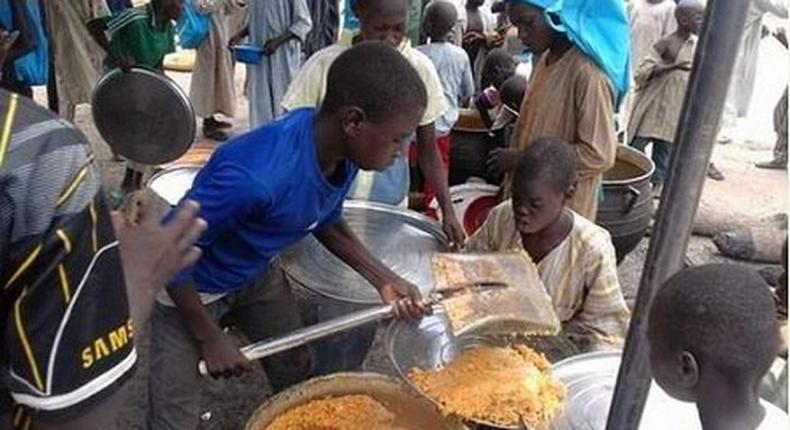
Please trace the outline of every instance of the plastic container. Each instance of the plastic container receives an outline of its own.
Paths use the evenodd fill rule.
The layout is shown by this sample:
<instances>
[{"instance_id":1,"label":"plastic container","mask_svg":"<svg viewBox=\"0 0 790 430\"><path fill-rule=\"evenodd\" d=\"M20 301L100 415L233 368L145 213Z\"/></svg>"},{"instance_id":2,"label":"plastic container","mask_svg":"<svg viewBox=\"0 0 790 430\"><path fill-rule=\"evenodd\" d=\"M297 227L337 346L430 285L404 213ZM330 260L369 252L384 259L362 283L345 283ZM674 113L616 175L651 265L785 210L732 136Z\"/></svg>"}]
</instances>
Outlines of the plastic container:
<instances>
[{"instance_id":1,"label":"plastic container","mask_svg":"<svg viewBox=\"0 0 790 430\"><path fill-rule=\"evenodd\" d=\"M241 63L248 64L259 64L264 55L264 51L263 48L253 45L245 44L233 46L233 52L235 60Z\"/></svg>"}]
</instances>

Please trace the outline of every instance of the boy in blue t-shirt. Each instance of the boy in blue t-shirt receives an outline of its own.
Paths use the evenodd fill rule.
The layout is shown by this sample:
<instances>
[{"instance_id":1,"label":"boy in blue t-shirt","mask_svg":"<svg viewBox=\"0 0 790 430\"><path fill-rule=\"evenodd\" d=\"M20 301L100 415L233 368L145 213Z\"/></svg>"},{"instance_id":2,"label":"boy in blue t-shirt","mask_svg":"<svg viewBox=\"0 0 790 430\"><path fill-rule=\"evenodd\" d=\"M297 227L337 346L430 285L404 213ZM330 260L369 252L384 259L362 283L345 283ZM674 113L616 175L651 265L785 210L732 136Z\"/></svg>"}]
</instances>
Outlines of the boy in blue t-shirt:
<instances>
[{"instance_id":1,"label":"boy in blue t-shirt","mask_svg":"<svg viewBox=\"0 0 790 430\"><path fill-rule=\"evenodd\" d=\"M251 369L251 363L242 355L232 337L223 332L217 321L230 317L252 342L298 329L301 325L298 309L279 266L271 263L279 251L311 234L377 288L384 302L396 303L399 317L418 317L426 312L417 288L388 269L368 252L341 217L342 203L359 169L384 170L400 156L402 140L415 129L427 105L427 92L417 72L399 52L379 42L358 44L338 57L329 71L326 96L319 109L298 109L269 124L240 136L218 149L200 173L186 197L199 203L209 227L197 244L203 251L201 259L188 271L177 276L168 289L168 300L160 300L152 318L151 399L151 428L197 428L199 418L201 380L196 371L197 360L203 358L212 377L237 375ZM309 377L313 365L309 351L303 347L261 361L275 392Z\"/></svg>"}]
</instances>

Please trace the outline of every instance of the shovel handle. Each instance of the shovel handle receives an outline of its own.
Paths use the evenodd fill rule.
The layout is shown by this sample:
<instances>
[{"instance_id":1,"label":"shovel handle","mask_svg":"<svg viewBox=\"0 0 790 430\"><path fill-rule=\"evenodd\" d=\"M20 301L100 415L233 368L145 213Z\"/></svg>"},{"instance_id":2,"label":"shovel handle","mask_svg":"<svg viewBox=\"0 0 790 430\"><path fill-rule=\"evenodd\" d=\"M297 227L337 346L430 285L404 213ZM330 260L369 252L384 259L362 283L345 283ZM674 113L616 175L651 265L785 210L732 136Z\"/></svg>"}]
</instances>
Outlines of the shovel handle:
<instances>
[{"instance_id":1,"label":"shovel handle","mask_svg":"<svg viewBox=\"0 0 790 430\"><path fill-rule=\"evenodd\" d=\"M394 306L389 304L374 307L332 319L312 326L302 328L282 336L257 342L241 348L242 353L248 360L255 360L263 358L304 345L313 341L317 340L370 323L394 317ZM200 360L198 364L198 373L203 376L208 376L208 369L204 360Z\"/></svg>"}]
</instances>

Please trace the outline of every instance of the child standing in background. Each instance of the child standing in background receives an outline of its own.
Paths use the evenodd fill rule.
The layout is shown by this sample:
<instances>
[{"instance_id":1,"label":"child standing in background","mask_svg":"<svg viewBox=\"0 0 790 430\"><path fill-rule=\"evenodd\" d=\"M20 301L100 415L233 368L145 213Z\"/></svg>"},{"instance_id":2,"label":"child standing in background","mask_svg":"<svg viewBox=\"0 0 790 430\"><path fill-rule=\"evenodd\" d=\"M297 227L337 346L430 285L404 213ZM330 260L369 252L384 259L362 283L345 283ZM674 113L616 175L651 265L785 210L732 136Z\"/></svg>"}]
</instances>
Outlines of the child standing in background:
<instances>
[{"instance_id":1,"label":"child standing in background","mask_svg":"<svg viewBox=\"0 0 790 430\"><path fill-rule=\"evenodd\" d=\"M704 15L704 6L697 0L683 0L676 10L678 26L676 31L656 43L651 53L636 70L635 79L637 84L633 109L628 126L628 134L632 139L629 145L641 151L652 143L652 158L656 166L655 172L651 180L654 187L654 194L659 195L669 166L671 147L679 122L680 113L684 100L697 42L697 35Z\"/></svg>"},{"instance_id":2,"label":"child standing in background","mask_svg":"<svg viewBox=\"0 0 790 430\"><path fill-rule=\"evenodd\" d=\"M448 38L457 20L457 13L453 5L447 2L433 2L426 9L422 27L424 35L429 39L429 43L416 47L419 51L426 55L433 63L437 71L443 88L446 107L444 114L438 118L435 124L437 147L445 170L449 169L450 149L450 133L459 116L459 105L470 98L474 92L474 84L470 62L464 50L449 42ZM433 199L435 194L431 186L427 183L424 188L424 202L427 207ZM413 151L415 158L417 151Z\"/></svg>"},{"instance_id":3,"label":"child standing in background","mask_svg":"<svg viewBox=\"0 0 790 430\"><path fill-rule=\"evenodd\" d=\"M250 36L250 43L263 49L265 54L259 63L248 65L248 81L247 93L250 103L250 127L255 128L268 122L283 113L281 102L290 83L301 66L302 54L302 46L313 25L306 0L267 0L263 1L252 1L249 6L249 25L231 39L231 44L235 44L246 36Z\"/></svg>"}]
</instances>

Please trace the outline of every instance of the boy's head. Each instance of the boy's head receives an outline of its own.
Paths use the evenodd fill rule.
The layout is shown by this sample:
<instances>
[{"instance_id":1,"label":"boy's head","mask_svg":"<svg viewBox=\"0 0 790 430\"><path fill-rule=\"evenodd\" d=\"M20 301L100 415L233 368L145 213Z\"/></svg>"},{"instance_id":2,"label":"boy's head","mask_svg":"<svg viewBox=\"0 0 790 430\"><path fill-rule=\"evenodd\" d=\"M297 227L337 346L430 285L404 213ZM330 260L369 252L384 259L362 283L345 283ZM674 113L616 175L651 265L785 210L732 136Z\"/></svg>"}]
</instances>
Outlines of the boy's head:
<instances>
[{"instance_id":1,"label":"boy's head","mask_svg":"<svg viewBox=\"0 0 790 430\"><path fill-rule=\"evenodd\" d=\"M331 117L337 120L344 136L346 155L364 170L382 170L390 166L401 153L404 141L417 127L427 105L427 91L418 73L398 51L380 42L363 42L351 47L334 61L328 72L326 95L321 105L319 115L323 118Z\"/></svg>"},{"instance_id":2,"label":"boy's head","mask_svg":"<svg viewBox=\"0 0 790 430\"><path fill-rule=\"evenodd\" d=\"M165 18L172 20L179 20L183 13L183 6L184 0L152 0L153 5L156 9L162 13Z\"/></svg>"},{"instance_id":3,"label":"boy's head","mask_svg":"<svg viewBox=\"0 0 790 430\"><path fill-rule=\"evenodd\" d=\"M391 46L396 47L402 42L405 35L407 17L410 0L357 0L356 9L360 24L360 35L363 41L378 41L383 42Z\"/></svg>"},{"instance_id":4,"label":"boy's head","mask_svg":"<svg viewBox=\"0 0 790 430\"><path fill-rule=\"evenodd\" d=\"M474 10L476 10L484 4L486 2L483 0L467 0L465 4L467 9Z\"/></svg>"},{"instance_id":5,"label":"boy's head","mask_svg":"<svg viewBox=\"0 0 790 430\"><path fill-rule=\"evenodd\" d=\"M557 138L541 138L534 141L522 155L515 169L512 182L512 202L516 227L521 234L536 234L554 223L561 215L567 201L573 196L576 181L575 164L575 155L569 143Z\"/></svg>"},{"instance_id":6,"label":"boy's head","mask_svg":"<svg viewBox=\"0 0 790 430\"><path fill-rule=\"evenodd\" d=\"M561 36L560 34L551 28L544 15L545 9L540 7L539 4L548 3L544 0L508 0L508 15L512 24L517 28L519 38L526 48L534 54L539 55L546 51L550 46L555 37Z\"/></svg>"},{"instance_id":7,"label":"boy's head","mask_svg":"<svg viewBox=\"0 0 790 430\"><path fill-rule=\"evenodd\" d=\"M652 302L648 323L648 337L650 345L650 361L654 379L671 396L684 401L697 402L701 386L714 390L730 387L754 387L770 367L777 354L779 338L775 307L769 288L758 273L742 266L727 264L698 266L684 270L671 277L659 290Z\"/></svg>"},{"instance_id":8,"label":"boy's head","mask_svg":"<svg viewBox=\"0 0 790 430\"><path fill-rule=\"evenodd\" d=\"M704 18L705 7L701 0L681 0L678 5L675 11L675 16L679 30L689 34L698 34Z\"/></svg>"},{"instance_id":9,"label":"boy's head","mask_svg":"<svg viewBox=\"0 0 790 430\"><path fill-rule=\"evenodd\" d=\"M423 22L423 33L433 41L440 40L444 40L453 29L457 20L457 10L451 3L444 1L432 1L425 11Z\"/></svg>"},{"instance_id":10,"label":"boy's head","mask_svg":"<svg viewBox=\"0 0 790 430\"><path fill-rule=\"evenodd\" d=\"M503 83L499 91L502 103L514 112L519 112L527 87L527 80L522 76L514 74Z\"/></svg>"},{"instance_id":11,"label":"boy's head","mask_svg":"<svg viewBox=\"0 0 790 430\"><path fill-rule=\"evenodd\" d=\"M495 48L488 53L485 59L481 73L481 87L486 88L490 86L500 89L502 84L516 72L516 63L511 54L505 48Z\"/></svg>"}]
</instances>

